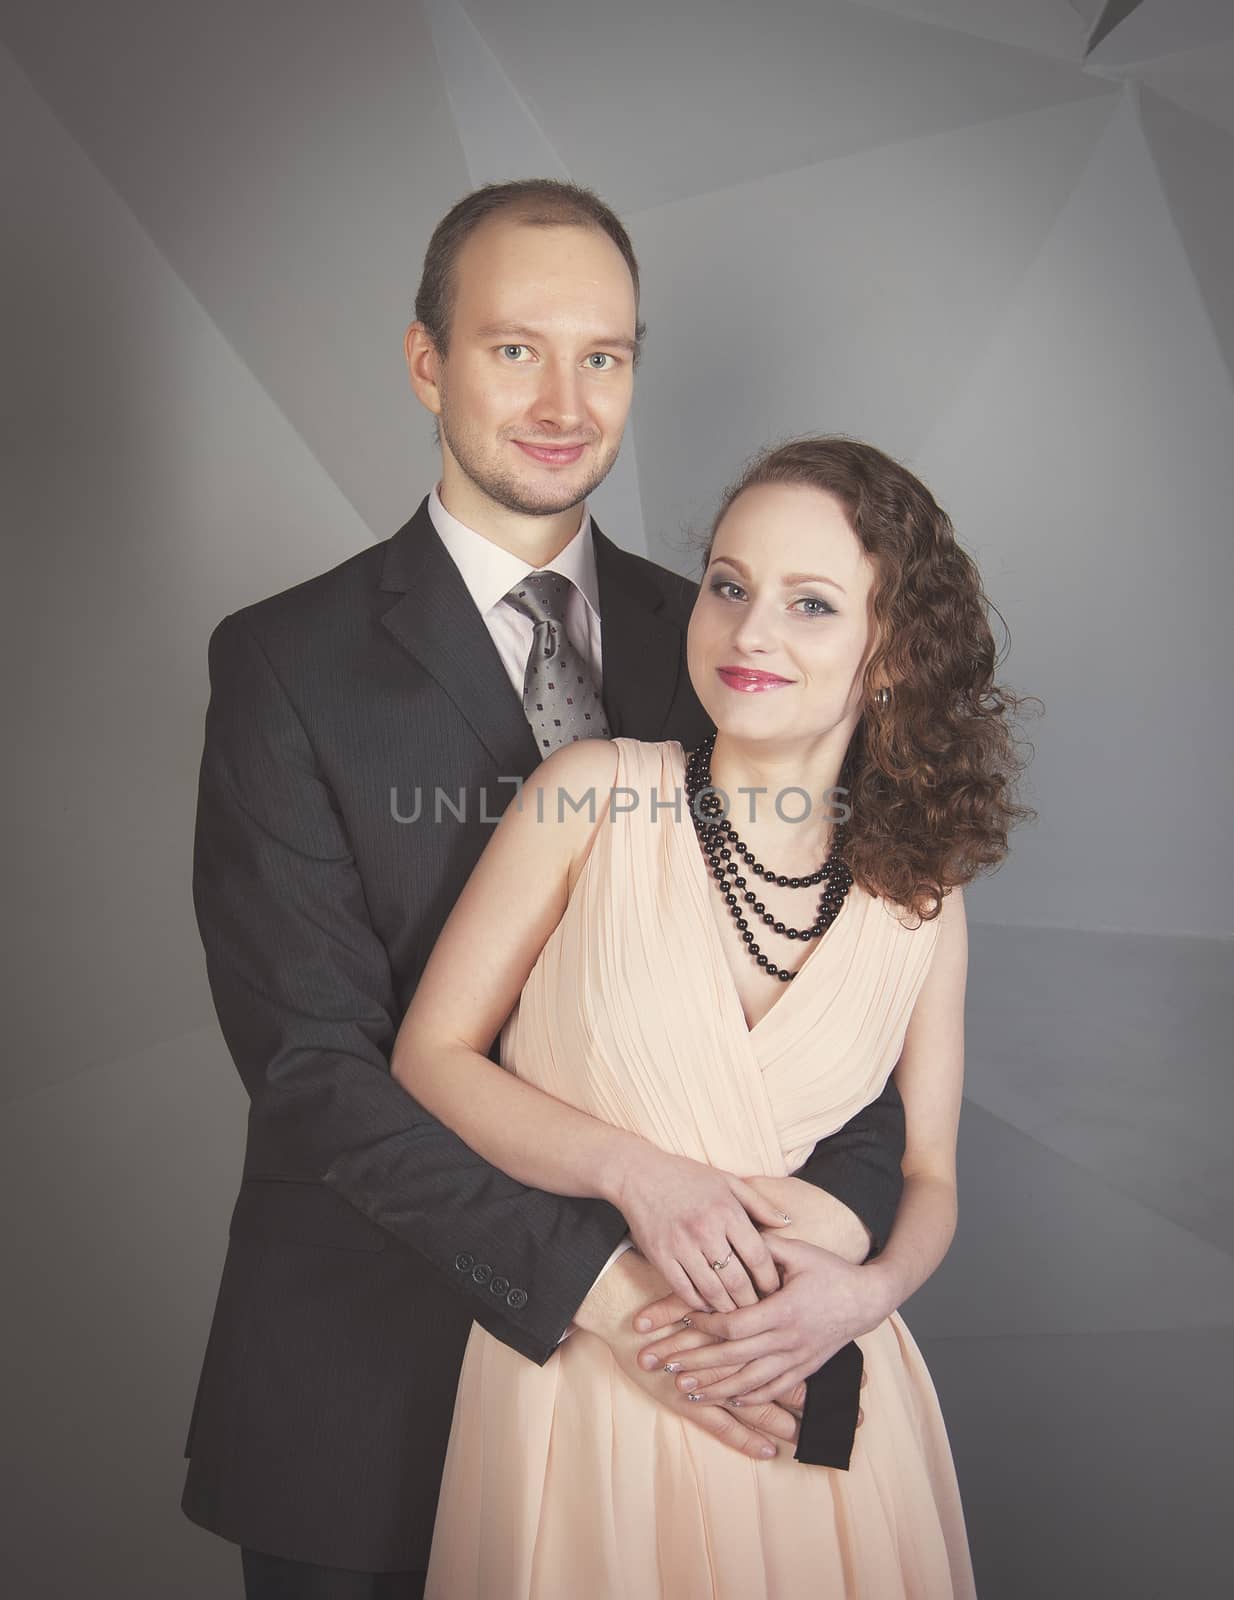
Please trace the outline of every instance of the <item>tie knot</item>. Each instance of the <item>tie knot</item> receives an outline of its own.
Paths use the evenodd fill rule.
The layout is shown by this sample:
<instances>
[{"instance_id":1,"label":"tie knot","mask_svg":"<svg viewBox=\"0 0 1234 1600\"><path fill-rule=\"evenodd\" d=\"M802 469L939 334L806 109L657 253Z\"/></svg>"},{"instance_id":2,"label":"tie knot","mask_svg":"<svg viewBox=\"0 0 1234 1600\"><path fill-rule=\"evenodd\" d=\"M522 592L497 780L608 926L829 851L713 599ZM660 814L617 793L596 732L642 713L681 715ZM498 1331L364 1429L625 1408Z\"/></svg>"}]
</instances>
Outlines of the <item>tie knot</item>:
<instances>
[{"instance_id":1,"label":"tie knot","mask_svg":"<svg viewBox=\"0 0 1234 1600\"><path fill-rule=\"evenodd\" d=\"M569 597L574 586L566 576L550 571L534 571L518 582L504 597L507 603L536 623L550 622L559 628L564 628Z\"/></svg>"}]
</instances>

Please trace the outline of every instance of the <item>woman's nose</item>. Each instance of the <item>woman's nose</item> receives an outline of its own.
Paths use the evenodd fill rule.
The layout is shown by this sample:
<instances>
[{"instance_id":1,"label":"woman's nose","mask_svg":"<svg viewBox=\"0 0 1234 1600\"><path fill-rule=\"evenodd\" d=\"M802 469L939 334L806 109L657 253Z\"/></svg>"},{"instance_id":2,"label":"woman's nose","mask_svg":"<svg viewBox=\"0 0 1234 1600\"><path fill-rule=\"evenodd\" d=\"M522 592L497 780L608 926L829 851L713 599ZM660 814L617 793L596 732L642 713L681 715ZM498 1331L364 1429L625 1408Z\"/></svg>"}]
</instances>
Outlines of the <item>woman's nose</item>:
<instances>
[{"instance_id":1,"label":"woman's nose","mask_svg":"<svg viewBox=\"0 0 1234 1600\"><path fill-rule=\"evenodd\" d=\"M748 602L740 609L732 638L734 647L745 653L755 654L767 651L772 645L772 624L766 608L760 604Z\"/></svg>"}]
</instances>

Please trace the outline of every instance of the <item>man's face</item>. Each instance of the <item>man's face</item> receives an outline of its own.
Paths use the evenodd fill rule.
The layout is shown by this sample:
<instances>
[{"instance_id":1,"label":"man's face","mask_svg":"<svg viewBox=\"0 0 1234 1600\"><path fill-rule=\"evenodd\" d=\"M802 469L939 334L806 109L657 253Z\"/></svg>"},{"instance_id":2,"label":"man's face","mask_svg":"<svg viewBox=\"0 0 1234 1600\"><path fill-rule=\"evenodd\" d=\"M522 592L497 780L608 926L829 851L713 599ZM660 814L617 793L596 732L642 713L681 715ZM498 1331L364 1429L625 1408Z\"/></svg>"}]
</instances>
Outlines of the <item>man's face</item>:
<instances>
[{"instance_id":1,"label":"man's face","mask_svg":"<svg viewBox=\"0 0 1234 1600\"><path fill-rule=\"evenodd\" d=\"M581 503L607 475L616 459L631 401L636 311L632 279L623 257L605 233L584 226L532 226L497 217L481 225L466 241L455 264L456 292L446 355L436 366L438 413L448 472L451 459L474 490L508 510L527 515L554 515Z\"/></svg>"}]
</instances>

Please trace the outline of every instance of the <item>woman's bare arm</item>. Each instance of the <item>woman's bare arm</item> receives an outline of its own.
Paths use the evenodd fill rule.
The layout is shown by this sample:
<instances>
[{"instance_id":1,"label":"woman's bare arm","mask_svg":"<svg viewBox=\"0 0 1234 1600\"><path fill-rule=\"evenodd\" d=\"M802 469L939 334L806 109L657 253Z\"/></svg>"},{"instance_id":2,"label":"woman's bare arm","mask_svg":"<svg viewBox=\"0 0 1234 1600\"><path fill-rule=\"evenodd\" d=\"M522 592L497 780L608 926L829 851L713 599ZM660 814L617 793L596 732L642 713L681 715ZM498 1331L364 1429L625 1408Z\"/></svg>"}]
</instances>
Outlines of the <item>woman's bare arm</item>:
<instances>
[{"instance_id":1,"label":"woman's bare arm","mask_svg":"<svg viewBox=\"0 0 1234 1600\"><path fill-rule=\"evenodd\" d=\"M524 1184L565 1195L604 1198L621 1210L640 1250L694 1309L752 1304L779 1281L756 1222L773 1227L783 1221L777 1209L737 1176L660 1150L647 1141L573 1107L492 1063L487 1053L566 908L570 884L601 828L612 825L607 812L617 769L611 743L582 740L555 752L536 772L501 820L437 941L395 1041L390 1071L413 1097L489 1162ZM558 803L563 791L577 801L590 790L597 797L594 812ZM722 1281L710 1264L732 1253L736 1262Z\"/></svg>"},{"instance_id":2,"label":"woman's bare arm","mask_svg":"<svg viewBox=\"0 0 1234 1600\"><path fill-rule=\"evenodd\" d=\"M831 1194L804 1180L789 1176L753 1176L747 1180L764 1198L791 1217L791 1222L776 1233L778 1237L795 1237L827 1249L853 1265L859 1265L866 1261L871 1245L869 1230L853 1210Z\"/></svg>"},{"instance_id":3,"label":"woman's bare arm","mask_svg":"<svg viewBox=\"0 0 1234 1600\"><path fill-rule=\"evenodd\" d=\"M493 1041L515 1005L530 972L565 911L573 871L584 859L604 819L615 776L615 753L609 743L584 740L555 752L530 778L502 818L440 934L397 1035L391 1059L391 1073L411 1095L489 1161L521 1182L564 1195L610 1198L604 1178L631 1137L522 1081L487 1058ZM558 803L562 793L577 799L590 790L596 800L591 812Z\"/></svg>"},{"instance_id":4,"label":"woman's bare arm","mask_svg":"<svg viewBox=\"0 0 1234 1600\"><path fill-rule=\"evenodd\" d=\"M862 1270L876 1276L892 1309L908 1298L937 1270L951 1245L957 1220L956 1153L964 1074L964 1009L968 956L967 924L962 889L957 886L944 897L937 950L913 1012L895 1077L906 1109L906 1148L903 1160L904 1190L891 1235L880 1256Z\"/></svg>"}]
</instances>

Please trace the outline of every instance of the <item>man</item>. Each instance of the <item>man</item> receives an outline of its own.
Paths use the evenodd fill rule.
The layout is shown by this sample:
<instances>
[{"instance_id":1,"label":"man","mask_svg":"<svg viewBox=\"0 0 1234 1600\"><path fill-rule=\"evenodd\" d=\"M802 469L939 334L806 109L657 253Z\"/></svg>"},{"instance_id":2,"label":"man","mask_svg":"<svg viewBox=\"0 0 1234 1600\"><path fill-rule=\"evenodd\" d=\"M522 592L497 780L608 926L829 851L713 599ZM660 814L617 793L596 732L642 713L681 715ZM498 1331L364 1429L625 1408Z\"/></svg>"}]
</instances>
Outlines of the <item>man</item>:
<instances>
[{"instance_id":1,"label":"man","mask_svg":"<svg viewBox=\"0 0 1234 1600\"><path fill-rule=\"evenodd\" d=\"M211 696L201 774L194 872L195 902L220 1024L251 1099L244 1173L185 1453L190 1461L182 1508L194 1520L241 1546L249 1596L406 1596L420 1593L463 1346L473 1318L529 1359L544 1363L574 1320L609 1339L624 1369L660 1401L749 1454L794 1445L798 1418L785 1408L688 1407L663 1374L642 1372L631 1320L649 1299L645 1263L619 1250L626 1225L610 1206L529 1191L488 1166L416 1105L388 1074L392 1041L436 936L514 788L556 745L576 737L678 738L689 749L708 729L684 670L684 633L695 586L611 544L588 518L584 500L613 466L627 417L639 340L637 264L620 221L591 194L565 184L534 182L482 189L459 203L433 233L406 348L413 389L439 423L442 481L402 531L321 576L223 619L210 641ZM800 1175L828 1191L865 1244L885 1238L898 1196L903 1111L894 1090L816 1152ZM572 685L544 671L545 652L571 652ZM825 1430L833 1396L805 1413Z\"/></svg>"}]
</instances>

